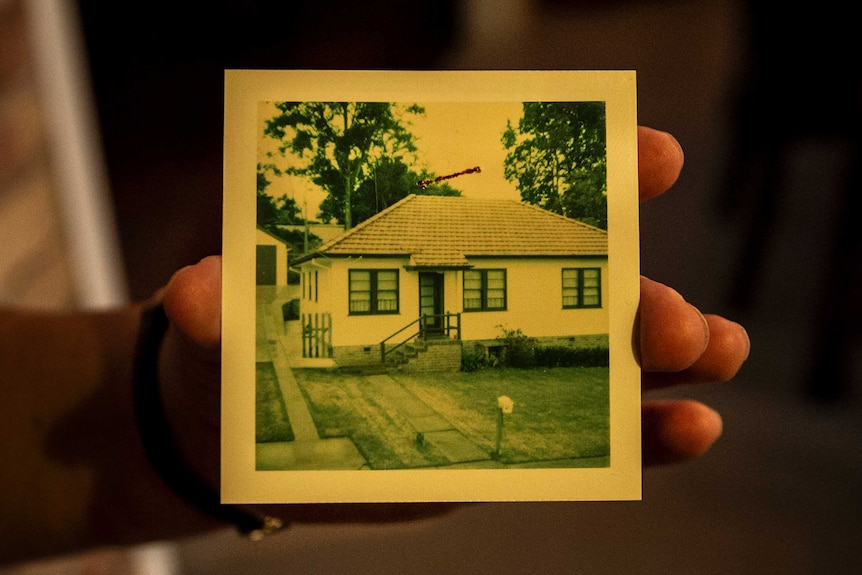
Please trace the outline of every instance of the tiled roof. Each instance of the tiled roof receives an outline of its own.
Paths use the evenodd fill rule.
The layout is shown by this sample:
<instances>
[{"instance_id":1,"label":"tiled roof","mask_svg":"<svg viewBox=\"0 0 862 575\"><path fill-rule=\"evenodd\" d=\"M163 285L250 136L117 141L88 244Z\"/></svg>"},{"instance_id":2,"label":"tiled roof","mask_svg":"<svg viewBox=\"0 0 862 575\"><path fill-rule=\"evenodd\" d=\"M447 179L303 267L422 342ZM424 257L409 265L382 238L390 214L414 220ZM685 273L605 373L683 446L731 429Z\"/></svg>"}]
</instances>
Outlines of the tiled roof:
<instances>
[{"instance_id":1,"label":"tiled roof","mask_svg":"<svg viewBox=\"0 0 862 575\"><path fill-rule=\"evenodd\" d=\"M462 197L428 196L410 195L304 257L299 258L296 263L321 255L332 256L389 255L410 256L412 265L419 267L467 267L471 257L488 256L552 256L607 255L607 232L602 230L521 202L505 200L473 199Z\"/></svg>"}]
</instances>

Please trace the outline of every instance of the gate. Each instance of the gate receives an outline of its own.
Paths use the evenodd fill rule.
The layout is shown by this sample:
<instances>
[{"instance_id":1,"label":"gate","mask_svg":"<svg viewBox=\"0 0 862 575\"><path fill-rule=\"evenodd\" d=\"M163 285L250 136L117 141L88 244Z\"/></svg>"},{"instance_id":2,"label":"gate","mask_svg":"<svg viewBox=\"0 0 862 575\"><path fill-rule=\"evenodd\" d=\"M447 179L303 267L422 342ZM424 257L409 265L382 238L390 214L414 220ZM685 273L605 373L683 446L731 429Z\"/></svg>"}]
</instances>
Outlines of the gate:
<instances>
[{"instance_id":1,"label":"gate","mask_svg":"<svg viewBox=\"0 0 862 575\"><path fill-rule=\"evenodd\" d=\"M331 332L331 314L327 313L302 314L301 318L302 332L302 357L307 358L332 357Z\"/></svg>"}]
</instances>

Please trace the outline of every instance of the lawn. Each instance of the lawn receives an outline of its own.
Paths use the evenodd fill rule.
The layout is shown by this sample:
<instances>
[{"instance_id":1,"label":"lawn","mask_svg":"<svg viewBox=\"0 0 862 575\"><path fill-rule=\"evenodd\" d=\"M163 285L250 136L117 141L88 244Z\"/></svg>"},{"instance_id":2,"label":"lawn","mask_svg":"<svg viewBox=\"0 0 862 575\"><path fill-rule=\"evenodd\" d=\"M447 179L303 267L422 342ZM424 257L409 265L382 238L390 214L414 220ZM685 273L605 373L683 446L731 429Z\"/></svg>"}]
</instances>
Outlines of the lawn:
<instances>
[{"instance_id":1,"label":"lawn","mask_svg":"<svg viewBox=\"0 0 862 575\"><path fill-rule=\"evenodd\" d=\"M496 445L496 415L497 397L505 395L514 401L514 411L504 416L504 432L500 460L507 463L605 457L609 454L609 417L608 368L575 368L529 369L499 368L467 373L459 373L443 378L429 374L395 376L402 384L433 409L453 423L467 437L480 447L492 452Z\"/></svg>"},{"instance_id":2,"label":"lawn","mask_svg":"<svg viewBox=\"0 0 862 575\"><path fill-rule=\"evenodd\" d=\"M504 416L504 433L499 461L515 465L545 461L549 467L572 464L571 459L597 458L590 465L606 465L609 452L608 368L509 369L496 368L467 373L437 374L392 374L397 381L442 416L476 445L490 454L496 450L496 399L503 394L514 400L514 412ZM428 445L416 445L414 429L398 412L398 407L375 395L364 377L328 371L307 369L294 371L322 437L350 436L374 470L446 465L447 459Z\"/></svg>"}]
</instances>

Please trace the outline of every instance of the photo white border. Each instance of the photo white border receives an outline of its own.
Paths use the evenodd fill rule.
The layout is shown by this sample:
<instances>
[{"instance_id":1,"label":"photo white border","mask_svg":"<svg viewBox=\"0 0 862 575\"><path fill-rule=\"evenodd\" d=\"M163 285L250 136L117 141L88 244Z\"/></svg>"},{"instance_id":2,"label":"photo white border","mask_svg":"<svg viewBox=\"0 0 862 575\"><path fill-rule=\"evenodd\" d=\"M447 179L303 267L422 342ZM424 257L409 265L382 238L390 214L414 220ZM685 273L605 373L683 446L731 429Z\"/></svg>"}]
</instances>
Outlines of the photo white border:
<instances>
[{"instance_id":1,"label":"photo white border","mask_svg":"<svg viewBox=\"0 0 862 575\"><path fill-rule=\"evenodd\" d=\"M634 71L488 71L392 72L370 71L262 71L230 70L225 72L224 198L222 340L222 417L221 494L223 503L288 503L497 501L636 500L641 499L641 401L640 372L632 347L632 331L639 299L639 251L636 86ZM601 468L554 469L431 469L324 471L256 471L255 466L255 247L256 216L255 187L258 137L258 103L262 101L322 101L453 102L602 101L606 102L609 263L610 369L610 466Z\"/></svg>"}]
</instances>

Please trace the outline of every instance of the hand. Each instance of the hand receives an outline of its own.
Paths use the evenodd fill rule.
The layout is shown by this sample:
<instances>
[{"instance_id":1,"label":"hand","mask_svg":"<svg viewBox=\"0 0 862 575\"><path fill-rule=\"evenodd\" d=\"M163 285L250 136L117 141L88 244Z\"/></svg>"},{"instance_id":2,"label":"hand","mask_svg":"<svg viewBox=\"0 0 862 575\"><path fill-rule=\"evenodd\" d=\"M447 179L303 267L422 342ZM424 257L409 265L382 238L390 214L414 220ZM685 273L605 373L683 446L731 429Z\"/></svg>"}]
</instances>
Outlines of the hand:
<instances>
[{"instance_id":1,"label":"hand","mask_svg":"<svg viewBox=\"0 0 862 575\"><path fill-rule=\"evenodd\" d=\"M644 391L678 384L728 381L735 375L749 355L750 341L742 326L716 315L704 315L672 289L646 278L641 278L641 297L635 339L640 345L636 351L643 371L642 386ZM698 457L711 447L723 431L720 415L703 404L689 400L643 401L642 412L643 440L643 461L645 465L678 462ZM675 182L683 166L683 153L675 139L668 134L639 126L639 185L641 202L666 192Z\"/></svg>"},{"instance_id":2,"label":"hand","mask_svg":"<svg viewBox=\"0 0 862 575\"><path fill-rule=\"evenodd\" d=\"M178 425L175 434L183 452L195 456L191 463L200 476L208 478L213 489L218 490L219 464L219 420L221 317L221 257L211 256L194 265L178 270L162 293L165 311L172 322L161 353L161 369L162 391L169 420L183 422L181 429ZM441 514L461 505L457 504L420 504L293 504L287 511L281 506L267 506L267 512L274 516L283 517L292 522L386 522L412 520Z\"/></svg>"},{"instance_id":3,"label":"hand","mask_svg":"<svg viewBox=\"0 0 862 575\"><path fill-rule=\"evenodd\" d=\"M219 419L221 315L221 258L215 256L178 271L163 292L165 309L172 325L165 340L160 367L164 398L170 420L184 423L176 435L182 451L193 457L192 466L217 489L219 472ZM704 316L672 289L642 277L640 305L636 327L637 355L643 370L643 391L683 383L718 382L732 378L748 356L749 341L743 327L717 316ZM683 461L697 457L706 451L721 434L721 417L708 407L693 401L675 400L671 401L644 401L643 406L643 456L645 465ZM644 201L665 192L675 183L683 164L682 150L674 138L668 134L642 127L638 130L640 198ZM433 505L300 505L290 507L291 520L338 521L403 519L438 513L444 507Z\"/></svg>"}]
</instances>

